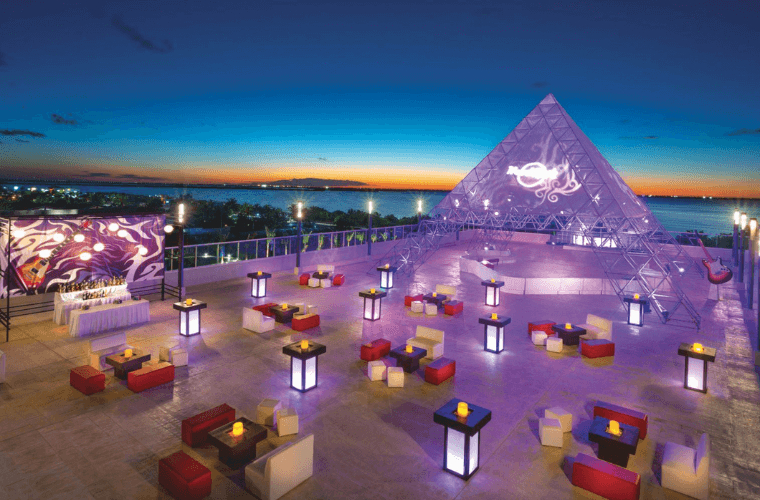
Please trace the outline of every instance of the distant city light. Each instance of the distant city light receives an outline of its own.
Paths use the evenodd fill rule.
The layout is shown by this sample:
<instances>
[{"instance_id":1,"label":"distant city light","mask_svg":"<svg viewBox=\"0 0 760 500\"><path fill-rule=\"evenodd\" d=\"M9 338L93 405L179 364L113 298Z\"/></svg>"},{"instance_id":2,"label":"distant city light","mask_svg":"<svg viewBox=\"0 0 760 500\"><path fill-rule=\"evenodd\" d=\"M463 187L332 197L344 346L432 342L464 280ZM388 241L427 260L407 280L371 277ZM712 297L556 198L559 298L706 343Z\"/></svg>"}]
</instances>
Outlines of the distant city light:
<instances>
[{"instance_id":1,"label":"distant city light","mask_svg":"<svg viewBox=\"0 0 760 500\"><path fill-rule=\"evenodd\" d=\"M14 186L14 190L17 191L19 188L19 186Z\"/></svg>"}]
</instances>

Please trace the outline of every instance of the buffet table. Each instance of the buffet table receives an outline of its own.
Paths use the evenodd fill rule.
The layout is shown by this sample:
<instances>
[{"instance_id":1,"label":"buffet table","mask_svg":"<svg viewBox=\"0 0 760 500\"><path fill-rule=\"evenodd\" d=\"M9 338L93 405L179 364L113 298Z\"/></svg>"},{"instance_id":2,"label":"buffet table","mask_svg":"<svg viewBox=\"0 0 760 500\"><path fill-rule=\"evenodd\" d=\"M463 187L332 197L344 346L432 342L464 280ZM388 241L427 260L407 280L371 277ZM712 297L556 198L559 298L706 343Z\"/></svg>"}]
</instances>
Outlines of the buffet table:
<instances>
[{"instance_id":1,"label":"buffet table","mask_svg":"<svg viewBox=\"0 0 760 500\"><path fill-rule=\"evenodd\" d=\"M80 298L85 292L56 293L54 297L54 319L55 323L61 325L68 324L71 311L82 308L85 305L94 306L111 303L119 299L125 301L131 299L131 293L126 290L126 285L107 287L106 296L83 300Z\"/></svg>"},{"instance_id":2,"label":"buffet table","mask_svg":"<svg viewBox=\"0 0 760 500\"><path fill-rule=\"evenodd\" d=\"M130 325L150 321L149 302L143 299L138 301L130 300L119 303L104 304L92 307L87 310L75 309L70 312L69 323L69 335L73 337L79 337Z\"/></svg>"}]
</instances>

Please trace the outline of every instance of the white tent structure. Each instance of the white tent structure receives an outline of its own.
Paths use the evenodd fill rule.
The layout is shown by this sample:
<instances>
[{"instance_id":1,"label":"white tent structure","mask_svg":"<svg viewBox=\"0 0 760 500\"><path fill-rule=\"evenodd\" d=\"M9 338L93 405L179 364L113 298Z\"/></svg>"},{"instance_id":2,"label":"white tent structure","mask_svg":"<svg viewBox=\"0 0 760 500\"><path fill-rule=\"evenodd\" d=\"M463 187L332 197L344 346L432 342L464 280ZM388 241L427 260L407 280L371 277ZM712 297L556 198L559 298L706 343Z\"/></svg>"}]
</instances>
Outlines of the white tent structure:
<instances>
[{"instance_id":1,"label":"white tent structure","mask_svg":"<svg viewBox=\"0 0 760 500\"><path fill-rule=\"evenodd\" d=\"M517 230L554 233L554 241L591 247L620 299L638 293L648 298L653 309L663 322L685 320L699 324L699 314L679 285L680 278L689 271L702 274L702 270L656 219L646 205L635 195L553 96L549 93L430 213L430 219L423 221L416 233L399 244L379 262L388 262L411 275L437 248L441 238L466 226L480 228L484 234L508 234Z\"/></svg>"}]
</instances>

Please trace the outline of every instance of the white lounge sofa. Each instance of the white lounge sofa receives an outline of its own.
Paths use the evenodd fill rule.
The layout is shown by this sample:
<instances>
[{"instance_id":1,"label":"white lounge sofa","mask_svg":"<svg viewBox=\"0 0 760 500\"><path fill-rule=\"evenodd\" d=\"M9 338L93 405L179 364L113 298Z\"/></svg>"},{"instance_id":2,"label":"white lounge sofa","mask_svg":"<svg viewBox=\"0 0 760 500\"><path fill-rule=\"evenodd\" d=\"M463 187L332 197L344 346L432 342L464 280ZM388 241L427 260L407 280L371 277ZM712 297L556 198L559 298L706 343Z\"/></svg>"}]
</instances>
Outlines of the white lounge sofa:
<instances>
[{"instance_id":1,"label":"white lounge sofa","mask_svg":"<svg viewBox=\"0 0 760 500\"><path fill-rule=\"evenodd\" d=\"M243 328L258 333L264 333L273 330L275 327L275 319L271 317L266 316L260 311L249 308L243 308Z\"/></svg>"},{"instance_id":2,"label":"white lounge sofa","mask_svg":"<svg viewBox=\"0 0 760 500\"><path fill-rule=\"evenodd\" d=\"M592 314L587 315L586 323L579 325L580 327L585 329L587 333L580 337L588 340L591 339L601 339L612 340L612 321Z\"/></svg>"},{"instance_id":3,"label":"white lounge sofa","mask_svg":"<svg viewBox=\"0 0 760 500\"><path fill-rule=\"evenodd\" d=\"M262 500L274 500L278 499L313 475L313 461L314 439L313 434L309 434L299 439L281 446L257 459L245 468L245 478L246 488Z\"/></svg>"},{"instance_id":4,"label":"white lounge sofa","mask_svg":"<svg viewBox=\"0 0 760 500\"><path fill-rule=\"evenodd\" d=\"M662 462L662 487L702 500L709 500L709 465L711 452L709 435L705 433L701 437L696 450L691 448L670 442L666 443L664 450Z\"/></svg>"},{"instance_id":5,"label":"white lounge sofa","mask_svg":"<svg viewBox=\"0 0 760 500\"><path fill-rule=\"evenodd\" d=\"M444 331L438 330L423 326L418 325L416 329L416 336L407 340L406 343L418 348L427 349L427 354L424 359L434 359L443 356L444 344Z\"/></svg>"},{"instance_id":6,"label":"white lounge sofa","mask_svg":"<svg viewBox=\"0 0 760 500\"><path fill-rule=\"evenodd\" d=\"M435 288L435 293L446 295L446 300L442 302L445 303L450 301L455 299L456 292L456 287L448 285L437 284Z\"/></svg>"}]
</instances>

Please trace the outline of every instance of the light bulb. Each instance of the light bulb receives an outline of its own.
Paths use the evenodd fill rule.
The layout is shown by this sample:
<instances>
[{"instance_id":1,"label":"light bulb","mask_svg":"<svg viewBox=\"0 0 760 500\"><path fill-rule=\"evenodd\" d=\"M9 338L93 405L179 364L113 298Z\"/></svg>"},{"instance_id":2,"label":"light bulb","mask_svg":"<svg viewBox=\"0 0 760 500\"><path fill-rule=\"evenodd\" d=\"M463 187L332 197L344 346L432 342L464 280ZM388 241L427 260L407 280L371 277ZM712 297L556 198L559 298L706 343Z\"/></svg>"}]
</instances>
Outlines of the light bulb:
<instances>
[{"instance_id":1,"label":"light bulb","mask_svg":"<svg viewBox=\"0 0 760 500\"><path fill-rule=\"evenodd\" d=\"M94 250L99 252L103 250L104 248L104 244L99 242L95 244L94 244L93 248Z\"/></svg>"},{"instance_id":2,"label":"light bulb","mask_svg":"<svg viewBox=\"0 0 760 500\"><path fill-rule=\"evenodd\" d=\"M122 238L126 237L128 233L127 232L126 230L122 229L120 229L117 233L118 236Z\"/></svg>"},{"instance_id":3,"label":"light bulb","mask_svg":"<svg viewBox=\"0 0 760 500\"><path fill-rule=\"evenodd\" d=\"M39 252L39 256L44 259L46 259L50 257L52 252L50 251L52 250L42 250Z\"/></svg>"},{"instance_id":4,"label":"light bulb","mask_svg":"<svg viewBox=\"0 0 760 500\"><path fill-rule=\"evenodd\" d=\"M164 228L165 233L169 234L173 232L174 228L172 225L166 225Z\"/></svg>"},{"instance_id":5,"label":"light bulb","mask_svg":"<svg viewBox=\"0 0 760 500\"><path fill-rule=\"evenodd\" d=\"M117 231L119 227L117 223L110 223L108 226L108 230L113 232Z\"/></svg>"},{"instance_id":6,"label":"light bulb","mask_svg":"<svg viewBox=\"0 0 760 500\"><path fill-rule=\"evenodd\" d=\"M80 259L84 261L87 261L91 259L92 255L88 252L82 252L80 255Z\"/></svg>"},{"instance_id":7,"label":"light bulb","mask_svg":"<svg viewBox=\"0 0 760 500\"><path fill-rule=\"evenodd\" d=\"M83 242L85 238L84 235L80 234L76 234L73 239L74 239L75 242Z\"/></svg>"},{"instance_id":8,"label":"light bulb","mask_svg":"<svg viewBox=\"0 0 760 500\"><path fill-rule=\"evenodd\" d=\"M17 239L20 239L24 237L26 233L25 232L23 229L16 229L11 232L12 236Z\"/></svg>"},{"instance_id":9,"label":"light bulb","mask_svg":"<svg viewBox=\"0 0 760 500\"><path fill-rule=\"evenodd\" d=\"M65 237L60 233L55 233L53 236L53 240L56 242L60 243L60 242L64 241Z\"/></svg>"},{"instance_id":10,"label":"light bulb","mask_svg":"<svg viewBox=\"0 0 760 500\"><path fill-rule=\"evenodd\" d=\"M139 246L138 249L138 254L142 256L143 256L147 255L148 251L148 249L147 248L143 246Z\"/></svg>"}]
</instances>

